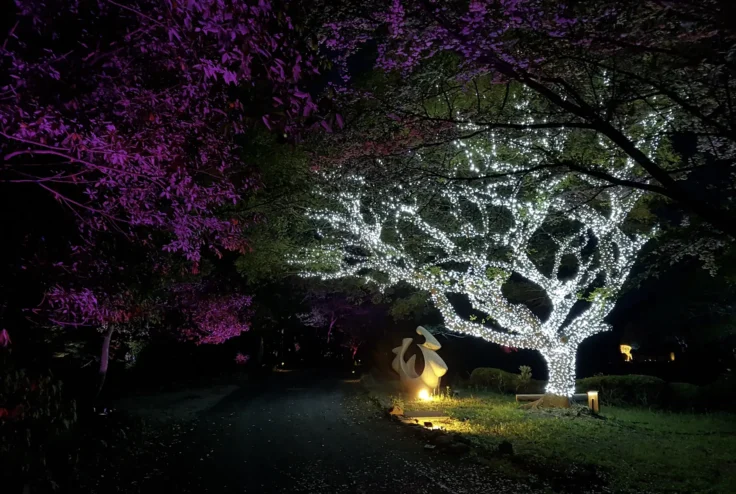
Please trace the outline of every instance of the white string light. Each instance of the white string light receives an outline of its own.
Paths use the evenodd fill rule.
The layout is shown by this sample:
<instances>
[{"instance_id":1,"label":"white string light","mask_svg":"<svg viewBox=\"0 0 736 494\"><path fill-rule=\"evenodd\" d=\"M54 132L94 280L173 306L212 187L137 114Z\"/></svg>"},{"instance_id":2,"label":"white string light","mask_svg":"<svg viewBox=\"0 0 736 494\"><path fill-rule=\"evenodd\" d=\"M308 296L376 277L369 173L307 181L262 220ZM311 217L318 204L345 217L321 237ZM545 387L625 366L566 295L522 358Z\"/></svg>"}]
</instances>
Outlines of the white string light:
<instances>
[{"instance_id":1,"label":"white string light","mask_svg":"<svg viewBox=\"0 0 736 494\"><path fill-rule=\"evenodd\" d=\"M530 151L536 144L561 149L572 131L553 133L538 130L516 143L502 142L492 132L475 141L459 141L454 144L462 155L451 167L449 180L432 189L432 203L419 205L420 184L413 191L393 184L376 191L365 177L354 175L343 177L338 194L321 193L329 207L309 211L309 216L320 224L321 246L308 249L289 261L306 267L302 275L331 279L358 276L374 282L382 289L402 281L428 293L450 330L479 337L506 346L539 350L547 362L549 377L546 393L569 397L575 393L575 362L578 345L586 338L611 328L603 321L614 307L615 299L628 276L639 250L651 235L628 235L620 228L642 193L609 185L601 189L594 202L571 201L566 189L566 180L583 180L600 187L595 178L540 170L527 173L522 187L517 174L492 180L466 180L472 178L518 170L520 165L499 159L500 149L516 146L532 167L545 158ZM551 314L543 321L523 304L510 303L501 290L513 272L543 289L551 303ZM541 270L532 258L532 238L543 231L555 242L551 269ZM448 297L451 292L467 296L473 309L492 318L493 326L459 316ZM558 278L559 267L571 256L576 260L577 272L563 279ZM543 227L563 216L571 226L558 235ZM440 204L450 205L441 211L453 219L443 223L434 216ZM630 177L630 167L626 165L611 170L618 178ZM507 211L506 227L499 227L499 210ZM662 126L662 121L652 117L641 125ZM573 307L583 294L589 305ZM658 140L648 140L651 151L656 149ZM463 124L463 130L473 130L472 124ZM325 262L334 264L334 269L325 269ZM407 226L416 231L408 237ZM535 193L528 193L531 182Z\"/></svg>"}]
</instances>

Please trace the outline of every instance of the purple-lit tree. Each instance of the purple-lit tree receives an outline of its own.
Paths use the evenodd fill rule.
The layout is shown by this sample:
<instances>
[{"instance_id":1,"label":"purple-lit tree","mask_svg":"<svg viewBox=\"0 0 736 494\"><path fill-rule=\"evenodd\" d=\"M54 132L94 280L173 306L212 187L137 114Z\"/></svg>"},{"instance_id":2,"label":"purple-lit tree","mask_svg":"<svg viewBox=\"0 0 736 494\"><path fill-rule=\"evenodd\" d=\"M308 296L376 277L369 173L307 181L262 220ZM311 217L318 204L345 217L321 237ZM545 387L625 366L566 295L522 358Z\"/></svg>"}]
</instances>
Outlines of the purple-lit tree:
<instances>
[{"instance_id":1,"label":"purple-lit tree","mask_svg":"<svg viewBox=\"0 0 736 494\"><path fill-rule=\"evenodd\" d=\"M177 286L184 272L196 274L207 252L219 257L226 251L244 252L249 248L244 232L254 217L237 210L238 203L258 186L258 180L241 157L245 129L259 124L288 137L297 137L301 128L332 126L317 114L317 106L305 88L309 78L319 74L316 59L292 20L287 4L273 7L270 1L193 0L189 2L141 0L135 2L55 0L44 2L18 0L15 22L0 42L0 180L7 186L36 187L46 192L75 217L81 239L70 236L73 247L63 262L53 261L60 274L50 269L47 274L49 290L40 312L62 327L97 327L105 334L100 371L105 375L112 334L131 334L137 328L159 320L176 303L188 322L181 335L201 343L217 343L248 329L242 311L250 302L250 297L189 290L186 296L154 283L155 289L140 291L138 275L128 275L137 263L124 255L112 258L102 243L120 237L152 252L156 262L146 259L153 276ZM190 262L182 268L176 255Z\"/></svg>"},{"instance_id":2,"label":"purple-lit tree","mask_svg":"<svg viewBox=\"0 0 736 494\"><path fill-rule=\"evenodd\" d=\"M182 313L185 318L185 326L181 333L183 337L198 344L219 344L250 330L249 317L252 300L250 296L235 294L222 295L212 288L193 283L183 283L174 288L175 295L172 306L174 310Z\"/></svg>"},{"instance_id":3,"label":"purple-lit tree","mask_svg":"<svg viewBox=\"0 0 736 494\"><path fill-rule=\"evenodd\" d=\"M61 344L60 356L82 357L77 340L93 330L104 336L99 354L99 370L98 393L102 389L108 370L110 360L116 358L117 349L126 344L147 341L153 329L163 329L163 325L169 286L175 279L171 272L174 258L171 254L152 251L139 247L132 249L124 242L97 242L96 257L87 249L72 249L72 255L64 262L49 263L38 258L39 268L46 280L53 280L53 284L46 290L44 301L32 311L42 320L52 324L47 338ZM123 248L125 252L116 251L115 244ZM102 235L96 234L96 239L101 240Z\"/></svg>"},{"instance_id":4,"label":"purple-lit tree","mask_svg":"<svg viewBox=\"0 0 736 494\"><path fill-rule=\"evenodd\" d=\"M304 325L326 332L326 341L328 345L337 333L340 344L347 349L353 359L362 345L369 339L370 335L380 330L380 319L386 312L386 307L374 303L372 297L376 293L357 288L354 284L345 283L334 285L317 284L311 287L303 301L310 311L296 315Z\"/></svg>"},{"instance_id":5,"label":"purple-lit tree","mask_svg":"<svg viewBox=\"0 0 736 494\"><path fill-rule=\"evenodd\" d=\"M309 94L300 88L304 76L318 72L313 58L298 49L290 17L272 9L270 2L224 2L217 0L182 2L55 1L45 3L20 1L17 21L0 50L5 83L0 89L0 133L3 156L2 181L36 184L74 212L85 232L112 229L150 243L152 232L165 232L164 250L181 253L196 263L204 250L244 250L247 245L242 234L245 218L216 216L215 210L236 202L256 184L243 168L235 136L255 120L289 133L317 110ZM273 104L257 107L248 100L256 90Z\"/></svg>"},{"instance_id":6,"label":"purple-lit tree","mask_svg":"<svg viewBox=\"0 0 736 494\"><path fill-rule=\"evenodd\" d=\"M309 312L297 314L302 323L308 326L320 329L326 329L326 342L330 342L334 330L342 331L342 319L365 312L365 307L360 306L360 301L354 301L345 296L333 293L328 295L323 293L318 295L311 295L305 298L310 308Z\"/></svg>"},{"instance_id":7,"label":"purple-lit tree","mask_svg":"<svg viewBox=\"0 0 736 494\"><path fill-rule=\"evenodd\" d=\"M146 342L156 334L197 344L220 344L249 330L251 297L239 294L237 289L223 285L218 276L192 275L187 268L187 262L177 262L177 257L167 253L159 253L140 247L136 250L126 249L127 263L118 262L115 250L100 251L100 259L90 259L87 251L80 251L80 258L71 263L71 269L61 263L55 268L62 272L52 275L60 281L46 292L46 302L34 311L67 333L71 328L93 328L104 335L99 361L99 390L104 382L111 359L123 357L120 352L110 350ZM137 258L133 255L137 252L143 253ZM117 343L111 344L114 335Z\"/></svg>"},{"instance_id":8,"label":"purple-lit tree","mask_svg":"<svg viewBox=\"0 0 736 494\"><path fill-rule=\"evenodd\" d=\"M151 312L141 310L144 306L138 306L130 290L117 292L111 295L99 290L94 292L88 288L74 289L66 288L56 285L46 293L50 315L49 320L56 325L66 328L73 327L77 328L89 326L97 328L104 335L99 357L97 395L102 390L109 368L111 344L114 332L125 333L128 339L141 338L146 326L143 321L148 322L152 316Z\"/></svg>"}]
</instances>

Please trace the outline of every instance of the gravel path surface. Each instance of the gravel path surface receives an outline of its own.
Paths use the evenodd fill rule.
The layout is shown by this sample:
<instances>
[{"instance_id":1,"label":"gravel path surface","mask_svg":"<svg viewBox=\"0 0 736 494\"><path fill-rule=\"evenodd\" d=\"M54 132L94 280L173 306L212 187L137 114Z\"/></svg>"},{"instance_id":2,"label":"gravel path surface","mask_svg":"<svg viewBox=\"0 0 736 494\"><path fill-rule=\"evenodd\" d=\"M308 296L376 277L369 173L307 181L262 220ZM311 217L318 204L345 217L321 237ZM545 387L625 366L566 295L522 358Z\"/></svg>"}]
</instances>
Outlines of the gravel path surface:
<instances>
[{"instance_id":1,"label":"gravel path surface","mask_svg":"<svg viewBox=\"0 0 736 494\"><path fill-rule=\"evenodd\" d=\"M498 479L490 468L425 449L423 444L396 424L385 419L362 391L358 382L323 377L305 372L276 373L262 382L235 391L208 410L201 412L183 442L184 450L170 479L169 487L179 492L300 493L330 494L345 493L532 493L528 485Z\"/></svg>"}]
</instances>

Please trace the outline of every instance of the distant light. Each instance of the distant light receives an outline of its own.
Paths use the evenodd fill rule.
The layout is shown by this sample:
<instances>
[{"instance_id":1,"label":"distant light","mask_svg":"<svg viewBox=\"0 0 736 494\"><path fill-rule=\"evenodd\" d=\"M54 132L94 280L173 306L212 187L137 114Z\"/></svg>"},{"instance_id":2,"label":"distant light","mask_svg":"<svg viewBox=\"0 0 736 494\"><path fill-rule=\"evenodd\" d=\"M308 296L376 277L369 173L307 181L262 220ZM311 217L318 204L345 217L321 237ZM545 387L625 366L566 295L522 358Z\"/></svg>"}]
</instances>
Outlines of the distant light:
<instances>
[{"instance_id":1,"label":"distant light","mask_svg":"<svg viewBox=\"0 0 736 494\"><path fill-rule=\"evenodd\" d=\"M418 394L418 398L421 400L428 401L432 399L432 398L429 392L426 388L424 388L420 390Z\"/></svg>"},{"instance_id":2,"label":"distant light","mask_svg":"<svg viewBox=\"0 0 736 494\"><path fill-rule=\"evenodd\" d=\"M355 370L354 371L353 369L352 374L355 374Z\"/></svg>"},{"instance_id":3,"label":"distant light","mask_svg":"<svg viewBox=\"0 0 736 494\"><path fill-rule=\"evenodd\" d=\"M282 362L281 365L284 366L285 364L285 362Z\"/></svg>"},{"instance_id":4,"label":"distant light","mask_svg":"<svg viewBox=\"0 0 736 494\"><path fill-rule=\"evenodd\" d=\"M670 352L670 361L675 361L675 354L674 352Z\"/></svg>"},{"instance_id":5,"label":"distant light","mask_svg":"<svg viewBox=\"0 0 736 494\"><path fill-rule=\"evenodd\" d=\"M632 361L633 357L631 353L632 347L629 345L620 345L620 351L625 357L625 361Z\"/></svg>"}]
</instances>

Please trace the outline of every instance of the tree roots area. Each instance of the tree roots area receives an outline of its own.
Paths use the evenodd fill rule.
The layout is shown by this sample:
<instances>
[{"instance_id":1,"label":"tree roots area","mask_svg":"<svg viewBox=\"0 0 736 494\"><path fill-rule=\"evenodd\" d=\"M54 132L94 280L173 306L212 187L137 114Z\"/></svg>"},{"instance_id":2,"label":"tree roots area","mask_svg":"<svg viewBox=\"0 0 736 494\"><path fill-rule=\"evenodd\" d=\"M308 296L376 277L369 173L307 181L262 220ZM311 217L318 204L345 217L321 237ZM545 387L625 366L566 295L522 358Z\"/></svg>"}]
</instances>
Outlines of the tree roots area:
<instances>
[{"instance_id":1,"label":"tree roots area","mask_svg":"<svg viewBox=\"0 0 736 494\"><path fill-rule=\"evenodd\" d=\"M549 394L544 394L541 398L521 406L522 409L558 408L570 408L571 404L570 399L566 397Z\"/></svg>"}]
</instances>

